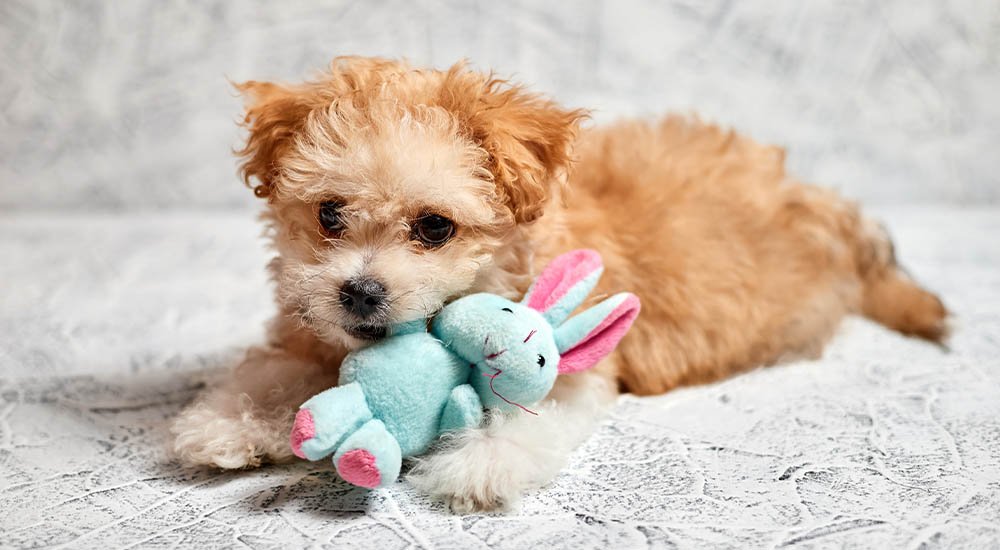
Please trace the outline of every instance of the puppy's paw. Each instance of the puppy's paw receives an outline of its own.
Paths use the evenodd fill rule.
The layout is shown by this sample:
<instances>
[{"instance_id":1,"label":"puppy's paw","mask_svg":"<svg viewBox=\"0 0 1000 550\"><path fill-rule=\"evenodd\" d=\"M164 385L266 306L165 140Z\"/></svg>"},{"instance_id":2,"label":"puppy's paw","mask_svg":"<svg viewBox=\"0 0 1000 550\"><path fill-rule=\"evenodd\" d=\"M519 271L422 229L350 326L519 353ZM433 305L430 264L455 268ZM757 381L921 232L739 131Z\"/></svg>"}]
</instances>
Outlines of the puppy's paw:
<instances>
[{"instance_id":1,"label":"puppy's paw","mask_svg":"<svg viewBox=\"0 0 1000 550\"><path fill-rule=\"evenodd\" d=\"M486 512L501 512L511 509L519 499L522 488L516 472L505 471L503 465L495 464L489 467L473 466L464 462L458 456L433 455L422 460L408 475L407 479L419 490L448 505L452 513L463 514Z\"/></svg>"},{"instance_id":2,"label":"puppy's paw","mask_svg":"<svg viewBox=\"0 0 1000 550\"><path fill-rule=\"evenodd\" d=\"M222 441L200 440L199 438L183 437L175 440L174 453L186 466L209 466L224 469L243 469L259 467L262 463L263 456L252 442L237 440Z\"/></svg>"},{"instance_id":3,"label":"puppy's paw","mask_svg":"<svg viewBox=\"0 0 1000 550\"><path fill-rule=\"evenodd\" d=\"M448 440L437 450L417 460L406 478L418 489L433 498L444 501L454 513L495 512L508 510L516 504L522 492L530 486L524 466L526 451L513 446L510 441L485 434L482 430L468 430Z\"/></svg>"},{"instance_id":4,"label":"puppy's paw","mask_svg":"<svg viewBox=\"0 0 1000 550\"><path fill-rule=\"evenodd\" d=\"M173 455L187 466L210 466L227 469L255 468L266 462L282 462L292 459L292 451L288 442L288 429L283 429L274 421L255 418L246 414L236 418L220 416L215 411L203 404L195 404L182 412L170 427L174 436Z\"/></svg>"},{"instance_id":5,"label":"puppy's paw","mask_svg":"<svg viewBox=\"0 0 1000 550\"><path fill-rule=\"evenodd\" d=\"M502 512L509 509L510 505L498 497L491 499L481 499L475 496L465 495L453 495L443 499L453 513L462 515L476 513Z\"/></svg>"},{"instance_id":6,"label":"puppy's paw","mask_svg":"<svg viewBox=\"0 0 1000 550\"><path fill-rule=\"evenodd\" d=\"M607 381L600 377L581 374L558 383L552 393L558 400L544 401L535 406L540 414L536 417L523 414L489 414L482 427L446 432L430 453L416 460L407 478L418 490L445 502L457 513L506 511L516 506L523 492L542 487L553 479L566 462L570 452L588 436L614 396Z\"/></svg>"}]
</instances>

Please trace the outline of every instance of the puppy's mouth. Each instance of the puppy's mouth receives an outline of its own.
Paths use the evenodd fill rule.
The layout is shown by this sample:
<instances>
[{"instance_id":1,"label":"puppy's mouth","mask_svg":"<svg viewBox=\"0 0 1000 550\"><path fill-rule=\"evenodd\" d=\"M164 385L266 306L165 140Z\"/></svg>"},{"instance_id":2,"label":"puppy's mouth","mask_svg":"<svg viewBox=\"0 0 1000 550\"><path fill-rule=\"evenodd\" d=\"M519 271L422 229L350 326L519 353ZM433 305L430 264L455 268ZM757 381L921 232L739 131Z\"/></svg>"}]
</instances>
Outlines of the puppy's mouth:
<instances>
[{"instance_id":1,"label":"puppy's mouth","mask_svg":"<svg viewBox=\"0 0 1000 550\"><path fill-rule=\"evenodd\" d=\"M352 337L360 340L371 341L379 340L387 335L387 327L384 325L358 325L360 326L346 327L343 329Z\"/></svg>"}]
</instances>

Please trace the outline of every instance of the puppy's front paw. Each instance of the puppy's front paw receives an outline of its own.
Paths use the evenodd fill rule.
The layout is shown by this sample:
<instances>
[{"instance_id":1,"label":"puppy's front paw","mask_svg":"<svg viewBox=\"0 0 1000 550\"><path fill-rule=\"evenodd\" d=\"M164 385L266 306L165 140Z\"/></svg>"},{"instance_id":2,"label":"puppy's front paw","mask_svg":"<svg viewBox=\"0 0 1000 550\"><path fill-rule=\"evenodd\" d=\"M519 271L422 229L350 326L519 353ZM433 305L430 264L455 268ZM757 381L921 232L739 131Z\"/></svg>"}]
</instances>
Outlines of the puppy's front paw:
<instances>
[{"instance_id":1,"label":"puppy's front paw","mask_svg":"<svg viewBox=\"0 0 1000 550\"><path fill-rule=\"evenodd\" d=\"M417 460L407 478L417 489L445 502L457 513L504 511L515 506L523 492L541 487L553 479L566 462L569 454L590 432L611 394L602 378L577 378L564 387L574 390L561 403L544 402L537 405L541 416L490 414L483 427L455 431L444 434L434 450ZM588 383L594 391L585 391Z\"/></svg>"},{"instance_id":2,"label":"puppy's front paw","mask_svg":"<svg viewBox=\"0 0 1000 550\"><path fill-rule=\"evenodd\" d=\"M449 445L419 459L406 477L419 490L436 499L444 501L454 513L494 512L508 510L517 503L523 490L527 488L523 468L524 453L510 447L507 441L481 436L480 430L468 430L465 435L476 434L472 437L463 437Z\"/></svg>"},{"instance_id":3,"label":"puppy's front paw","mask_svg":"<svg viewBox=\"0 0 1000 550\"><path fill-rule=\"evenodd\" d=\"M282 429L282 423L263 419L256 419L248 415L235 418L220 416L213 410L203 404L197 404L183 411L170 427L174 437L173 452L177 459L188 466L212 466L225 469L256 468L265 461L278 462L290 460L292 453L288 440L288 429Z\"/></svg>"},{"instance_id":4,"label":"puppy's front paw","mask_svg":"<svg viewBox=\"0 0 1000 550\"><path fill-rule=\"evenodd\" d=\"M418 489L447 504L452 512L458 514L465 514L485 512L501 512L511 509L519 499L521 490L520 483L507 473L502 472L497 468L470 468L467 464L463 467L449 460L441 460L441 456L430 457L431 465L424 462L409 473L408 478ZM425 465L427 469L436 468L434 472L423 469Z\"/></svg>"},{"instance_id":5,"label":"puppy's front paw","mask_svg":"<svg viewBox=\"0 0 1000 550\"><path fill-rule=\"evenodd\" d=\"M498 497L483 499L473 495L452 495L443 499L448 505L451 511L456 514L468 514L482 512L497 512L507 510L510 506L504 501Z\"/></svg>"},{"instance_id":6,"label":"puppy's front paw","mask_svg":"<svg viewBox=\"0 0 1000 550\"><path fill-rule=\"evenodd\" d=\"M176 439L174 445L174 451L176 455L185 465L194 466L208 466L226 469L236 469L255 468L260 466L262 462L262 456L254 444L248 441L230 439L223 441L197 437L183 436Z\"/></svg>"}]
</instances>

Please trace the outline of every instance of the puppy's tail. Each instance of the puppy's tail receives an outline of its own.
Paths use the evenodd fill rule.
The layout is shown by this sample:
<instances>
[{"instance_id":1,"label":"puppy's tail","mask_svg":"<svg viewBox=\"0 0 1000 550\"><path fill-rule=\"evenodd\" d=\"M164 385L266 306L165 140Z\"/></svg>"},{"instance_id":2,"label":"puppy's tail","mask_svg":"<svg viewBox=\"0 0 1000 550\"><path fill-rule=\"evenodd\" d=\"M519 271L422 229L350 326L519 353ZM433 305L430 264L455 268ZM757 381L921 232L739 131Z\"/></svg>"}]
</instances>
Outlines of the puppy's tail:
<instances>
[{"instance_id":1,"label":"puppy's tail","mask_svg":"<svg viewBox=\"0 0 1000 550\"><path fill-rule=\"evenodd\" d=\"M866 281L863 300L863 315L903 334L919 337L942 345L949 336L948 311L940 299L934 294L920 287L898 268Z\"/></svg>"},{"instance_id":2,"label":"puppy's tail","mask_svg":"<svg viewBox=\"0 0 1000 550\"><path fill-rule=\"evenodd\" d=\"M883 228L868 221L868 231L864 231L859 250L859 269L863 284L862 313L868 318L903 334L920 338L943 345L949 336L949 312L940 299L934 294L918 285L897 263L892 242Z\"/></svg>"}]
</instances>

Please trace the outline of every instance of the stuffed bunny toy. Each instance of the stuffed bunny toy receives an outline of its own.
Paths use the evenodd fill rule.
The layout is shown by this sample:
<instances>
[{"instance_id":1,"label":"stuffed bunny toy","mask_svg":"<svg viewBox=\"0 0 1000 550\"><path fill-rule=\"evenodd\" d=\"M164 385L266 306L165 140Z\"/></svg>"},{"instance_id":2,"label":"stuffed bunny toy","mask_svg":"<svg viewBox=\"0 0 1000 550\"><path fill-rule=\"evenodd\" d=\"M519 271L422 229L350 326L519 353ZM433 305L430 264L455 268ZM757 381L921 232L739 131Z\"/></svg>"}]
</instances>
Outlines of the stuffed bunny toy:
<instances>
[{"instance_id":1,"label":"stuffed bunny toy","mask_svg":"<svg viewBox=\"0 0 1000 550\"><path fill-rule=\"evenodd\" d=\"M612 351L630 327L640 309L638 298L628 293L616 294L570 318L570 313L582 304L604 270L599 255L593 250L577 250L559 256L547 266L519 303L488 293L469 295L447 305L429 323L421 319L394 328L386 339L350 353L341 364L339 385L310 398L297 413L290 440L295 455L315 461L331 454L340 477L355 485L370 488L388 485L398 478L402 458L424 453L442 432L480 425L484 408L536 414L527 407L543 398L551 389L558 374L576 373L591 367Z\"/></svg>"}]
</instances>

